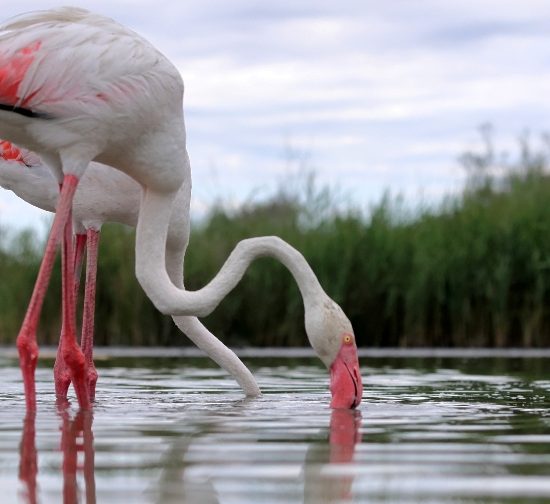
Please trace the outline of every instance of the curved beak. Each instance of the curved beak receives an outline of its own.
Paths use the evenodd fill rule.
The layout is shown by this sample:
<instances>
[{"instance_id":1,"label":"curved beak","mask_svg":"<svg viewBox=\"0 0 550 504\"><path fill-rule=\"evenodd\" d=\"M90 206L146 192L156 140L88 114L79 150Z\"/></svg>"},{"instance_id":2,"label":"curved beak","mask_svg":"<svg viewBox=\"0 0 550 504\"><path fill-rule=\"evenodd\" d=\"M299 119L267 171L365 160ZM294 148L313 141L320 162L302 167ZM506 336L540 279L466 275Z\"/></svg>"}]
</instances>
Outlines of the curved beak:
<instances>
[{"instance_id":1,"label":"curved beak","mask_svg":"<svg viewBox=\"0 0 550 504\"><path fill-rule=\"evenodd\" d=\"M349 409L357 407L361 402L363 390L362 381L360 373L356 345L343 343L338 354L330 367L330 388L332 396L331 408L344 408Z\"/></svg>"}]
</instances>

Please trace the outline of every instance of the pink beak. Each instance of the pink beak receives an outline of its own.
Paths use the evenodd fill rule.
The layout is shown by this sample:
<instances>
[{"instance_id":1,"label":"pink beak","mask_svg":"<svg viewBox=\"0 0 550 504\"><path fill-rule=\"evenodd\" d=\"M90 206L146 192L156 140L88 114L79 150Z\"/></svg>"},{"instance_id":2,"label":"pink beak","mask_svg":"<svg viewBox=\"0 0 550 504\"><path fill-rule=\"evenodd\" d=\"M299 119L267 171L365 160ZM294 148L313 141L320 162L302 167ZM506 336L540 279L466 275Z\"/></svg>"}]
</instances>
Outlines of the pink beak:
<instances>
[{"instance_id":1,"label":"pink beak","mask_svg":"<svg viewBox=\"0 0 550 504\"><path fill-rule=\"evenodd\" d=\"M331 407L348 409L357 407L361 402L363 390L362 381L360 373L356 345L353 343L342 343L340 350L333 362L330 368L330 375L331 381L330 388L332 395Z\"/></svg>"}]
</instances>

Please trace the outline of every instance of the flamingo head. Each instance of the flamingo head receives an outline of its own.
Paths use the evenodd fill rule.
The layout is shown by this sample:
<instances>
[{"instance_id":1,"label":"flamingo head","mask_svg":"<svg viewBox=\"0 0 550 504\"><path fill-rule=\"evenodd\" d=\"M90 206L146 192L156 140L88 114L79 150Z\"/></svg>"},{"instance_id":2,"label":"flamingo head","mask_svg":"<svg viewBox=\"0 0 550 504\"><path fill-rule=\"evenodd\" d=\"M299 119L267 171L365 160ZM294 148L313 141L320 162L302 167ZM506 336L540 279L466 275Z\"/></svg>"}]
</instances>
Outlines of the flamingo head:
<instances>
[{"instance_id":1,"label":"flamingo head","mask_svg":"<svg viewBox=\"0 0 550 504\"><path fill-rule=\"evenodd\" d=\"M325 296L323 300L306 304L305 317L306 332L310 342L319 357L325 364L330 372L330 388L332 396L331 408L356 408L361 401L363 389L358 360L357 349L353 329L350 322L338 304Z\"/></svg>"}]
</instances>

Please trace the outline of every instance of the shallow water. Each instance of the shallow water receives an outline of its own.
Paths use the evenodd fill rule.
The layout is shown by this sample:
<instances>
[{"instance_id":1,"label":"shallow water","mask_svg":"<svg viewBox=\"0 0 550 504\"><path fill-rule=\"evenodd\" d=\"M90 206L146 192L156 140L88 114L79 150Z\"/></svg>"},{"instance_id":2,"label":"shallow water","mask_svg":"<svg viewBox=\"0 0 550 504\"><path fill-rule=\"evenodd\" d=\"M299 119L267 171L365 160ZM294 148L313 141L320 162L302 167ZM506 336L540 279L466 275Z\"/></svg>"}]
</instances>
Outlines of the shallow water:
<instances>
[{"instance_id":1,"label":"shallow water","mask_svg":"<svg viewBox=\"0 0 550 504\"><path fill-rule=\"evenodd\" d=\"M364 399L358 411L330 411L326 373L313 358L246 359L264 392L262 398L245 400L232 379L204 358L115 358L100 360L97 399L93 413L78 412L71 394L71 406L55 404L50 360L41 361L37 371L38 413L26 418L20 373L14 358L0 358L0 502L49 502L215 503L374 502L411 503L550 502L550 358L485 358L479 359L401 358L364 358Z\"/></svg>"}]
</instances>

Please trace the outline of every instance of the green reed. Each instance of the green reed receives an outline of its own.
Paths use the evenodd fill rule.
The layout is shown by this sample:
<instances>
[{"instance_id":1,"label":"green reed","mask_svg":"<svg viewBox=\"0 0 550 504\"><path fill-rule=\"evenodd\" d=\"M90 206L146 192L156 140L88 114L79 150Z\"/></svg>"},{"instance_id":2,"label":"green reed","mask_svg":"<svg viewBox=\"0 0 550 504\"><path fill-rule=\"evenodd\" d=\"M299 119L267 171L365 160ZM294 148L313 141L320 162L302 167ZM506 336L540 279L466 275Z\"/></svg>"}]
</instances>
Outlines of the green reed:
<instances>
[{"instance_id":1,"label":"green reed","mask_svg":"<svg viewBox=\"0 0 550 504\"><path fill-rule=\"evenodd\" d=\"M533 153L524 142L518 160L497 164L488 144L485 154L468 153L461 160L470 173L463 193L449 198L436 208L422 207L408 210L400 198L387 194L367 212L347 207L342 211L336 194L325 188L319 189L310 178L299 188L282 188L265 202L250 203L234 213L216 207L206 220L194 226L185 262L186 286L190 289L200 288L214 276L237 242L246 237L276 234L300 250L309 262L328 294L340 304L352 320L360 346L548 346L550 340L550 180L546 174L547 158L539 152ZM277 262L266 257L254 263L240 284L204 322L212 331L230 345L301 346L307 343L303 325L303 307L299 292L290 274ZM187 342L168 317L160 315L143 293L134 276L134 231L121 226L105 225L101 238L96 319L96 341L98 345L181 345ZM38 267L40 252L27 231L19 234L0 229L0 343L14 342ZM40 327L40 341L52 344L57 341L59 326L59 271L56 267Z\"/></svg>"}]
</instances>

